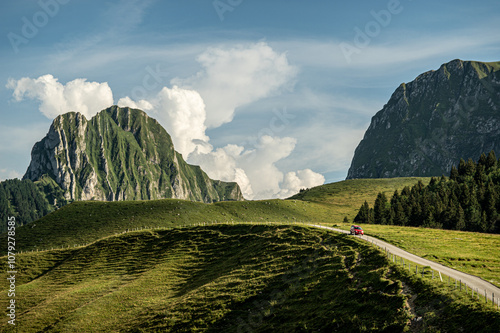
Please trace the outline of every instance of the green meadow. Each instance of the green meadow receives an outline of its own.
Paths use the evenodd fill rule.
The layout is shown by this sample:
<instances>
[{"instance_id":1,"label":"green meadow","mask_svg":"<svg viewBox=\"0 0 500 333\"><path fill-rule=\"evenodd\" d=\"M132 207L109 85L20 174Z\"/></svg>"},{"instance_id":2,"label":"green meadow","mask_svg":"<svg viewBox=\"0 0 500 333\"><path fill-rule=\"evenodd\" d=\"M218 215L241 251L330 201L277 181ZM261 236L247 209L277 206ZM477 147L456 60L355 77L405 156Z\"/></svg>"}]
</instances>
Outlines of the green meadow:
<instances>
[{"instance_id":1,"label":"green meadow","mask_svg":"<svg viewBox=\"0 0 500 333\"><path fill-rule=\"evenodd\" d=\"M0 324L1 332L164 332L269 332L273 331L356 332L397 332L408 331L424 323L427 330L434 331L446 328L459 328L469 332L480 323L485 332L494 331L500 322L500 312L476 301L443 293L436 287L410 275L387 261L386 257L371 245L347 235L302 226L237 224L165 230L139 231L106 238L84 247L22 254L17 257L19 269L17 284L17 327L13 328L3 320ZM424 318L422 323L410 320L415 315Z\"/></svg>"},{"instance_id":2,"label":"green meadow","mask_svg":"<svg viewBox=\"0 0 500 333\"><path fill-rule=\"evenodd\" d=\"M365 234L376 237L395 245L411 253L461 271L478 276L500 287L500 235L480 233L423 228L368 224L363 226ZM338 224L337 227L345 230L349 230L350 224Z\"/></svg>"},{"instance_id":3,"label":"green meadow","mask_svg":"<svg viewBox=\"0 0 500 333\"><path fill-rule=\"evenodd\" d=\"M500 324L500 311L478 299L473 299L436 280L422 279L392 263L375 247L353 237L307 226L310 222L347 229L351 224L342 222L345 216L351 221L365 200L371 204L380 191L390 194L395 190L412 185L423 178L351 180L308 189L287 200L270 200L214 203L208 204L179 200L108 202L89 201L72 203L28 225L16 229L16 240L18 272L16 282L18 326L14 329L5 320L0 323L0 331L47 332L265 332L277 331L306 332L333 332L472 331L479 326L486 332L496 332ZM500 235L378 225L363 225L365 232L421 256L481 277L497 285L500 274ZM2 270L7 262L5 255L1 260Z\"/></svg>"}]
</instances>

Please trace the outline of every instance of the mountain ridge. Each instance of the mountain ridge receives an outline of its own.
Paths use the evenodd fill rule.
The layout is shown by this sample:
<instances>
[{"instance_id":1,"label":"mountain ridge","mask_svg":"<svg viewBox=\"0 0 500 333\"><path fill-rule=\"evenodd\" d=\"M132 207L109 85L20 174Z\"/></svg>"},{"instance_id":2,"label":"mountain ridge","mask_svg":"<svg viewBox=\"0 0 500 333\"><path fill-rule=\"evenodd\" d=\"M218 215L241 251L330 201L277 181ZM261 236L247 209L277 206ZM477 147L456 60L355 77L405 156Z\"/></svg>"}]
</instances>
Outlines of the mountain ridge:
<instances>
[{"instance_id":1,"label":"mountain ridge","mask_svg":"<svg viewBox=\"0 0 500 333\"><path fill-rule=\"evenodd\" d=\"M474 158L483 151L500 151L500 84L500 62L464 61L457 59L442 65L439 69L422 73L409 83L402 83L394 92L388 102L372 119L363 139L357 147L346 179L361 178L422 177L437 176L448 173L452 166L461 158Z\"/></svg>"},{"instance_id":2,"label":"mountain ridge","mask_svg":"<svg viewBox=\"0 0 500 333\"><path fill-rule=\"evenodd\" d=\"M208 202L230 200L244 200L238 184L210 179L200 167L186 163L180 153L176 152L170 136L160 124L141 110L114 106L100 112L88 121L82 113L70 112L55 118L46 136L34 145L30 164L23 179L29 179L35 182L47 176L54 180L64 191L64 197L68 200L94 200L107 201L142 200L172 198Z\"/></svg>"}]
</instances>

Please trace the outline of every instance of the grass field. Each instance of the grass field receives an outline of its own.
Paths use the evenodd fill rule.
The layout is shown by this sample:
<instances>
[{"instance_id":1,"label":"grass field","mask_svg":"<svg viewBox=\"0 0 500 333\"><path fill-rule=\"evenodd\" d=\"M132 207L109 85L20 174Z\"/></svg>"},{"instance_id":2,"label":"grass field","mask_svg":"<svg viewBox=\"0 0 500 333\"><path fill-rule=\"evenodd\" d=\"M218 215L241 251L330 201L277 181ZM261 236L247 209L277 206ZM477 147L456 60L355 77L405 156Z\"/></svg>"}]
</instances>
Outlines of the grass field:
<instances>
[{"instance_id":1,"label":"grass field","mask_svg":"<svg viewBox=\"0 0 500 333\"><path fill-rule=\"evenodd\" d=\"M424 282L392 265L369 245L350 237L299 226L283 225L253 226L242 222L311 222L348 229L350 224L341 223L345 215L351 220L365 199L371 204L380 191L391 194L397 189L412 185L423 178L351 180L310 189L288 200L268 200L206 204L180 200L109 202L76 202L16 230L16 247L18 251L36 251L18 254L18 292L23 301L19 303L19 322L30 323L22 331L77 331L78 326L94 332L114 330L135 332L158 331L201 332L262 331L275 331L282 328L292 331L390 331L413 330L422 325L429 331L448 329L471 331L476 326L495 323L494 333L498 327L498 313L432 282ZM500 274L500 235L376 225L362 225L367 234L380 238L421 256L481 277L497 285ZM236 225L192 226L207 222L231 222ZM410 316L422 316L424 320L418 323L409 322ZM134 231L142 228L158 228L152 230ZM8 328L1 322L0 331Z\"/></svg>"},{"instance_id":2,"label":"grass field","mask_svg":"<svg viewBox=\"0 0 500 333\"><path fill-rule=\"evenodd\" d=\"M478 276L500 287L500 235L435 229L379 225L367 225L362 226L366 234L381 239L397 246L411 253L461 271ZM351 224L337 224L338 227L345 230L349 230Z\"/></svg>"},{"instance_id":3,"label":"grass field","mask_svg":"<svg viewBox=\"0 0 500 333\"><path fill-rule=\"evenodd\" d=\"M308 227L280 225L272 226L239 224L152 231L140 231L107 238L85 247L17 255L19 270L17 284L17 330L24 332L54 331L59 332L103 332L116 331L139 332L169 331L182 332L236 332L311 331L402 332L422 323L430 332L447 328L470 331L480 324L484 332L494 332L500 323L500 313L475 302L450 296L390 265L382 254L368 244L349 236ZM0 332L15 332L3 319L0 323ZM410 321L410 311L424 318L420 323Z\"/></svg>"},{"instance_id":4,"label":"grass field","mask_svg":"<svg viewBox=\"0 0 500 333\"><path fill-rule=\"evenodd\" d=\"M418 180L429 181L421 178L403 178L397 179L351 180L325 185L300 193L300 199L233 202L223 202L208 204L179 200L137 201L117 202L76 202L61 209L32 224L17 229L17 249L22 251L41 250L88 244L102 238L138 228L149 227L175 227L197 223L229 221L238 222L290 222L305 221L329 225L338 225L347 230L350 225L341 222L346 215L350 217L356 214L358 206L367 199L371 203L380 191L391 193L396 189L415 184ZM371 235L387 241L410 252L446 265L481 277L499 286L500 266L500 235L378 225L364 225L366 232ZM5 249L0 249L0 253L5 254Z\"/></svg>"},{"instance_id":5,"label":"grass field","mask_svg":"<svg viewBox=\"0 0 500 333\"><path fill-rule=\"evenodd\" d=\"M357 179L338 182L315 187L291 197L291 199L295 199L322 204L330 208L330 216L331 220L340 222L346 217L352 222L362 204L366 201L372 206L379 192L383 192L390 198L396 189L400 191L406 186L410 187L421 181L425 184L430 183L430 178L412 177L405 177L403 178L365 179Z\"/></svg>"},{"instance_id":6,"label":"grass field","mask_svg":"<svg viewBox=\"0 0 500 333\"><path fill-rule=\"evenodd\" d=\"M21 251L42 250L87 244L102 238L133 229L148 227L177 227L195 223L228 221L245 222L258 222L275 221L279 222L314 221L330 222L329 209L324 205L296 200L274 200L231 202L222 202L210 204L182 200L166 199L164 200L142 201L103 202L95 201L75 202L60 209L35 222L22 227L18 227L16 231L17 249ZM0 253L5 254L5 248L1 248ZM2 236L2 241L5 241L5 232Z\"/></svg>"},{"instance_id":7,"label":"grass field","mask_svg":"<svg viewBox=\"0 0 500 333\"><path fill-rule=\"evenodd\" d=\"M31 224L17 228L18 250L25 251L51 249L90 243L101 238L132 229L144 227L174 227L192 223L229 221L244 222L293 222L302 221L332 223L340 223L346 215L352 219L361 205L366 200L373 202L379 191L391 193L398 189L415 184L419 180L427 180L423 178L399 178L397 179L350 180L313 188L300 194L299 199L232 202L221 202L210 204L173 199L149 201L103 202L95 201L75 202L60 209ZM6 233L0 236L1 241L5 241ZM5 248L0 248L0 254L5 254Z\"/></svg>"}]
</instances>

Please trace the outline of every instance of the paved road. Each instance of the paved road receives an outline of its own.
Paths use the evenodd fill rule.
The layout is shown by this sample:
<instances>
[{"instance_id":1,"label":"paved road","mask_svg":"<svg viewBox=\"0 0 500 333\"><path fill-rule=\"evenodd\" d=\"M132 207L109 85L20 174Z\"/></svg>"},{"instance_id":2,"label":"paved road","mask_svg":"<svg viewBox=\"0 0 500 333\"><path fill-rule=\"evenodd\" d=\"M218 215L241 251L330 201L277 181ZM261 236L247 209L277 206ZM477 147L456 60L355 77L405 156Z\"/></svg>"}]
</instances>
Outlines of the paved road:
<instances>
[{"instance_id":1,"label":"paved road","mask_svg":"<svg viewBox=\"0 0 500 333\"><path fill-rule=\"evenodd\" d=\"M373 237L368 236L364 236L352 236L360 238L376 245L383 249L387 250L391 253L423 266L429 266L434 270L442 273L465 284L470 288L473 288L477 293L477 291L484 296L485 291L489 300L491 300L493 295L495 304L498 304L500 297L500 288L476 276L468 274L462 272L412 254L402 249ZM312 226L337 232L349 234L349 231L347 231L335 228L318 225L312 225Z\"/></svg>"}]
</instances>

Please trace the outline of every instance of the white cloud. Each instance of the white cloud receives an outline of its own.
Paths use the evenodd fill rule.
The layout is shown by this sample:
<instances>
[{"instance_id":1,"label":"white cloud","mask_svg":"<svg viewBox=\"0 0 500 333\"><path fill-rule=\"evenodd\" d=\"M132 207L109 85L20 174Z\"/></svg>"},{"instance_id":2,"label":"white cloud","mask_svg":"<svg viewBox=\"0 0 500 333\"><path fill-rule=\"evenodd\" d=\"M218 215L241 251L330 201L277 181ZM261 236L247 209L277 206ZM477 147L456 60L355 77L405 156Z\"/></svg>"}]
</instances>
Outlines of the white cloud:
<instances>
[{"instance_id":1,"label":"white cloud","mask_svg":"<svg viewBox=\"0 0 500 333\"><path fill-rule=\"evenodd\" d=\"M244 46L240 45L232 48L210 48L200 55L197 59L203 69L195 75L187 79L173 78L172 83L184 87L189 87L198 91L205 102L207 113L206 125L210 128L217 127L232 120L236 108L268 96L290 86L297 73L297 68L289 64L286 53L277 53L264 42Z\"/></svg>"},{"instance_id":2,"label":"white cloud","mask_svg":"<svg viewBox=\"0 0 500 333\"><path fill-rule=\"evenodd\" d=\"M86 79L76 79L64 85L57 81L58 79L49 74L36 79L28 78L22 78L19 80L9 79L8 83L6 87L14 90L13 95L16 101L21 101L26 98L40 100L40 105L39 110L47 117L52 119L59 115L72 111L80 112L88 118L91 117L101 110L113 105L113 97L112 92L107 83L87 82Z\"/></svg>"},{"instance_id":3,"label":"white cloud","mask_svg":"<svg viewBox=\"0 0 500 333\"><path fill-rule=\"evenodd\" d=\"M211 178L238 182L246 198L255 199L289 196L291 192L299 190L301 186L314 186L324 182L324 177L310 170L291 172L286 175L275 164L288 157L296 146L296 138L262 135L251 149L231 144L215 149L210 143L210 139L206 134L207 126L216 127L231 121L236 108L280 92L291 86L298 70L289 64L285 53L277 53L265 43L259 43L229 48L211 48L201 54L197 59L204 69L186 80L178 79L171 80L183 86L163 87L157 94L149 98L136 101L127 96L120 99L117 105L145 110L159 121L171 136L176 150L180 152L188 162L200 165ZM17 80L10 79L6 87L14 90L13 95L16 100L33 99L40 101L40 111L46 116L50 118L69 111L79 111L89 118L101 110L113 104L113 94L107 83L88 82L84 79L77 79L62 85L53 75L45 75L36 79L24 78Z\"/></svg>"},{"instance_id":4,"label":"white cloud","mask_svg":"<svg viewBox=\"0 0 500 333\"><path fill-rule=\"evenodd\" d=\"M234 181L238 183L245 198L249 199L254 197L254 194L250 180L244 169L238 166L238 160L245 148L235 145L228 145L222 148L218 148L213 151L202 153L197 151L190 155L189 162L200 166L211 178L226 181Z\"/></svg>"},{"instance_id":5,"label":"white cloud","mask_svg":"<svg viewBox=\"0 0 500 333\"><path fill-rule=\"evenodd\" d=\"M302 189L306 189L323 184L325 180L324 176L313 171L309 169L306 169L295 172L288 172L285 176L283 182L281 186L281 190L278 195L283 198L289 197L297 193Z\"/></svg>"},{"instance_id":6,"label":"white cloud","mask_svg":"<svg viewBox=\"0 0 500 333\"><path fill-rule=\"evenodd\" d=\"M255 149L249 151L245 154L241 156L240 161L241 165L244 165L244 169L250 180L255 194L255 198L263 198L276 197L280 190L280 184L283 180L283 173L276 167L275 163L289 156L294 149L296 144L296 140L289 137L279 138L264 135L259 140Z\"/></svg>"},{"instance_id":7,"label":"white cloud","mask_svg":"<svg viewBox=\"0 0 500 333\"><path fill-rule=\"evenodd\" d=\"M213 148L208 144L209 138L205 133L205 120L206 116L204 103L199 93L193 90L181 89L174 85L172 89L164 87L153 101L154 108L153 113L165 127L172 137L174 141L174 145L179 152L183 154L185 158L196 149L203 151L211 150Z\"/></svg>"},{"instance_id":8,"label":"white cloud","mask_svg":"<svg viewBox=\"0 0 500 333\"><path fill-rule=\"evenodd\" d=\"M250 149L232 144L214 150L206 133L207 127L217 127L232 120L236 108L279 92L292 84L298 69L289 64L285 53L278 54L264 42L245 46L238 46L231 48L211 48L204 52L197 58L204 69L188 79L174 79L172 88L165 87L155 96L148 100L135 102L128 97L120 99L118 105L135 107L146 106L172 136L175 149L182 153L187 162L199 165L211 178L226 181L236 181L240 186L245 197L249 199L256 199L287 196L294 190L298 191L301 186L314 186L324 183L324 177L310 170L302 170L288 174L286 180L283 172L276 167L276 162L285 159L295 148L296 140L289 137L280 138L266 135L260 136L255 147Z\"/></svg>"},{"instance_id":9,"label":"white cloud","mask_svg":"<svg viewBox=\"0 0 500 333\"><path fill-rule=\"evenodd\" d=\"M226 181L236 181L240 186L245 197L249 199L255 199L284 196L306 184L320 185L325 181L323 176L308 170L293 172L284 182L284 173L277 168L275 163L289 156L295 147L296 140L289 137L281 138L264 135L260 137L255 148L249 149L232 144L214 150L206 133L207 126L216 127L232 120L235 110L239 106L261 99L281 90L291 83L297 72L296 68L288 64L286 54L275 53L265 42L246 46L239 46L227 49L210 48L198 57L198 61L204 69L188 79L174 78L173 82L190 88L183 88L175 85L171 88L165 87L155 96L148 100L134 101L128 97L123 98L117 103L121 106L146 107L150 112L166 129L172 137L175 148L191 163L199 165L211 178ZM296 175L293 183L290 178L292 174ZM287 187L282 189L282 184Z\"/></svg>"},{"instance_id":10,"label":"white cloud","mask_svg":"<svg viewBox=\"0 0 500 333\"><path fill-rule=\"evenodd\" d=\"M145 100L140 100L136 102L131 99L131 98L127 96L125 97L120 99L117 104L120 107L128 107L145 111L149 111L149 110L153 109L153 106L149 101Z\"/></svg>"},{"instance_id":11,"label":"white cloud","mask_svg":"<svg viewBox=\"0 0 500 333\"><path fill-rule=\"evenodd\" d=\"M276 163L290 155L296 144L296 140L288 137L281 138L268 136L262 136L255 148L246 150L242 147L235 145L229 145L208 153L192 153L188 162L200 165L210 177L227 181L237 181L246 199L281 198L288 197L296 193L303 187L310 187L323 184L325 180L323 176L310 170L303 170L295 172L290 172L286 175L276 167Z\"/></svg>"},{"instance_id":12,"label":"white cloud","mask_svg":"<svg viewBox=\"0 0 500 333\"><path fill-rule=\"evenodd\" d=\"M264 135L258 139L254 148L249 149L233 144L227 145L221 148L213 149L205 132L205 106L201 97L196 91L184 89L174 86L170 88L164 87L158 94L149 101L141 101L141 103L152 107L150 113L164 126L171 136L176 150L180 152L189 163L199 165L211 178L226 181L236 181L240 186L246 199L257 199L288 196L295 189L299 190L301 185L313 183L317 185L324 183L324 177L311 171L309 173L300 171L294 174L300 179L297 187L289 181L284 183L284 173L275 166L276 162L288 157L295 147L296 143L295 139L288 137L281 138ZM139 104L127 97L120 99L119 105L135 107ZM313 173L316 177L304 179L304 175L310 177ZM282 183L287 187L283 189L280 187Z\"/></svg>"}]
</instances>

